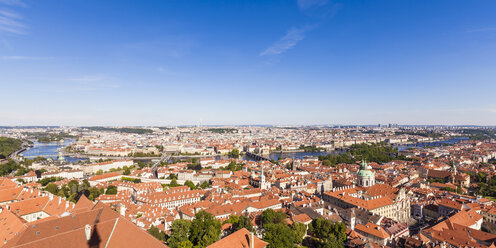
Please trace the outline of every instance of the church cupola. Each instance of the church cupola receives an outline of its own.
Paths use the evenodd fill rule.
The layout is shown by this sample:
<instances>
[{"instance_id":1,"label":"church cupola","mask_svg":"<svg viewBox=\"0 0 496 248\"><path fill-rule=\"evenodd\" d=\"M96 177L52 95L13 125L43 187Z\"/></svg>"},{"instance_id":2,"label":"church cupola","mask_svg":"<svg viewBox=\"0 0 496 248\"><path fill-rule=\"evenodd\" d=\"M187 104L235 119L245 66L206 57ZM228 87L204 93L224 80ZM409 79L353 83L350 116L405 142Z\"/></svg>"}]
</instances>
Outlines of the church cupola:
<instances>
[{"instance_id":1,"label":"church cupola","mask_svg":"<svg viewBox=\"0 0 496 248\"><path fill-rule=\"evenodd\" d=\"M372 170L371 172L372 167L369 165L363 160L362 160L360 168L357 175L357 185L361 187L369 187L375 185L375 174Z\"/></svg>"}]
</instances>

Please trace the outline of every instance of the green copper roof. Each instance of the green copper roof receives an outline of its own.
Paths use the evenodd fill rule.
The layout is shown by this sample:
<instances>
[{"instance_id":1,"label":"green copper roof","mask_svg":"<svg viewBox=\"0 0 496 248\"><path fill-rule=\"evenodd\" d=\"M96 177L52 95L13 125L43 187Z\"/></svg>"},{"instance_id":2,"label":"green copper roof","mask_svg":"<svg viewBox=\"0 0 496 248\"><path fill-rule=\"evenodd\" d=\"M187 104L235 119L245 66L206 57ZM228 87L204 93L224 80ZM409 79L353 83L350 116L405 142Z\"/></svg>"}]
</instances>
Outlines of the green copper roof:
<instances>
[{"instance_id":1,"label":"green copper roof","mask_svg":"<svg viewBox=\"0 0 496 248\"><path fill-rule=\"evenodd\" d=\"M374 176L374 172L373 172L369 170L361 170L358 172L358 176L361 177L370 177Z\"/></svg>"},{"instance_id":2,"label":"green copper roof","mask_svg":"<svg viewBox=\"0 0 496 248\"><path fill-rule=\"evenodd\" d=\"M374 172L370 171L367 164L363 159L362 161L359 172L358 171L358 176L363 177L370 177L374 176Z\"/></svg>"}]
</instances>

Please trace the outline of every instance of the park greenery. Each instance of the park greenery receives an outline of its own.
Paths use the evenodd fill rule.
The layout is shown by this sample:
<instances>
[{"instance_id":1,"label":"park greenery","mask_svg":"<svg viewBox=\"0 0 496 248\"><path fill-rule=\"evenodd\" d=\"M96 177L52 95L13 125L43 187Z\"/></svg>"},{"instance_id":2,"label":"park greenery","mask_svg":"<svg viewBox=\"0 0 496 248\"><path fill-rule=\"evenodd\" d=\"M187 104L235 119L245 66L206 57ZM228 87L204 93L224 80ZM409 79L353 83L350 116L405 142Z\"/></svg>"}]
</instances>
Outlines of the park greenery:
<instances>
[{"instance_id":1,"label":"park greenery","mask_svg":"<svg viewBox=\"0 0 496 248\"><path fill-rule=\"evenodd\" d=\"M14 171L15 171L21 168L21 167L12 160L8 160L7 163L3 164L0 164L0 176L3 176L8 175Z\"/></svg>"},{"instance_id":2,"label":"park greenery","mask_svg":"<svg viewBox=\"0 0 496 248\"><path fill-rule=\"evenodd\" d=\"M0 160L4 160L0 166L0 176L4 176L16 171L15 176L21 176L30 171L28 168L19 165L15 163L15 161L9 159L8 156L14 152L19 150L22 148L23 140L5 137L0 137ZM27 166L31 164L23 163ZM4 159L7 159L6 163ZM31 160L27 160L28 162Z\"/></svg>"},{"instance_id":3,"label":"park greenery","mask_svg":"<svg viewBox=\"0 0 496 248\"><path fill-rule=\"evenodd\" d=\"M387 143L381 142L382 143L370 144L355 144L350 147L347 152L338 154L336 155L330 154L318 157L321 162L326 166L335 166L341 163L354 163L359 160L365 160L370 162L383 163L389 162L396 159L407 159L402 156L397 156L398 150Z\"/></svg>"},{"instance_id":4,"label":"park greenery","mask_svg":"<svg viewBox=\"0 0 496 248\"><path fill-rule=\"evenodd\" d=\"M480 141L491 139L496 139L496 129L492 128L487 128L489 129L464 129L460 131L463 135L468 136L471 140L475 140Z\"/></svg>"},{"instance_id":5,"label":"park greenery","mask_svg":"<svg viewBox=\"0 0 496 248\"><path fill-rule=\"evenodd\" d=\"M492 197L496 197L496 177L492 177L488 178L486 173L482 172L478 172L478 173L474 175L471 173L469 173L472 177L477 186L475 189L475 193L479 195Z\"/></svg>"}]
</instances>

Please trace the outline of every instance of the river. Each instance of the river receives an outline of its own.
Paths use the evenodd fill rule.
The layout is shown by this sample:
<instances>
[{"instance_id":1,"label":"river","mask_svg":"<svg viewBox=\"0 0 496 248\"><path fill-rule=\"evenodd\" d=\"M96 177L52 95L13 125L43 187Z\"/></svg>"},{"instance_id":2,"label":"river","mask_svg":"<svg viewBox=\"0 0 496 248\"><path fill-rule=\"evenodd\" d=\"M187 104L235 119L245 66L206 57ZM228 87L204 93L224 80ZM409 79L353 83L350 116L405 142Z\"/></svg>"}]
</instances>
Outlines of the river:
<instances>
[{"instance_id":1,"label":"river","mask_svg":"<svg viewBox=\"0 0 496 248\"><path fill-rule=\"evenodd\" d=\"M412 144L404 145L396 145L393 147L398 148L398 151L402 151L411 148L421 148L431 146L439 147L440 146L448 145L452 145L464 140L468 140L470 138L466 137L457 137L450 139L446 140L427 142L421 142Z\"/></svg>"},{"instance_id":2,"label":"river","mask_svg":"<svg viewBox=\"0 0 496 248\"><path fill-rule=\"evenodd\" d=\"M57 142L45 143L35 142L33 146L28 150L22 153L23 156L30 158L37 156L39 156L56 160L58 159L58 148L64 148L74 142L76 141L73 139L68 139L63 142ZM294 152L272 153L267 156L276 161L280 158L279 157L295 159L302 159L306 157L315 157L323 155L332 154L337 154L343 151L339 150L335 150L333 151L309 152ZM463 140L467 140L467 137L458 137L447 140L428 142L422 142L413 144L403 145L395 145L394 147L401 151L405 150L409 148L418 147L434 146L451 145ZM85 161L88 159L82 158L65 157L66 161L73 163L80 161ZM216 160L221 159L226 159L227 156L220 155L215 157ZM248 160L254 160L248 157L244 156L241 158Z\"/></svg>"},{"instance_id":3,"label":"river","mask_svg":"<svg viewBox=\"0 0 496 248\"><path fill-rule=\"evenodd\" d=\"M34 142L33 146L28 150L22 153L21 155L27 158L31 158L39 156L40 157L51 158L54 160L58 160L58 149L63 149L67 146L75 142L75 139L67 139L62 142L54 142L46 143L38 142ZM64 157L66 161L72 163L76 163L79 161L85 161L88 159L82 158Z\"/></svg>"}]
</instances>

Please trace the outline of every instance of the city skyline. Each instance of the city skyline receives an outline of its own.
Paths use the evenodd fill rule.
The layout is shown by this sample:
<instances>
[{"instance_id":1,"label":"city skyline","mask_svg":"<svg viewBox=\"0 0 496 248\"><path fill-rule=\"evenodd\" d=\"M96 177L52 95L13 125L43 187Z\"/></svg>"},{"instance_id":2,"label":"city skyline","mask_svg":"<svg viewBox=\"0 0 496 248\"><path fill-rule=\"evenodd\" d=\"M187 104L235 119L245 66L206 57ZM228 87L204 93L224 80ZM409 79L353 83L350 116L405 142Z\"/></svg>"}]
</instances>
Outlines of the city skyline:
<instances>
[{"instance_id":1,"label":"city skyline","mask_svg":"<svg viewBox=\"0 0 496 248\"><path fill-rule=\"evenodd\" d=\"M396 1L353 2L321 0L184 3L180 1L151 1L144 4L131 1L92 1L76 2L0 0L0 85L2 89L0 126L19 125L114 126L234 125L329 125L333 124L352 125L387 123L418 125L496 125L496 105L492 96L496 88L496 19L493 15L496 3L491 1L438 1L434 2Z\"/></svg>"}]
</instances>

